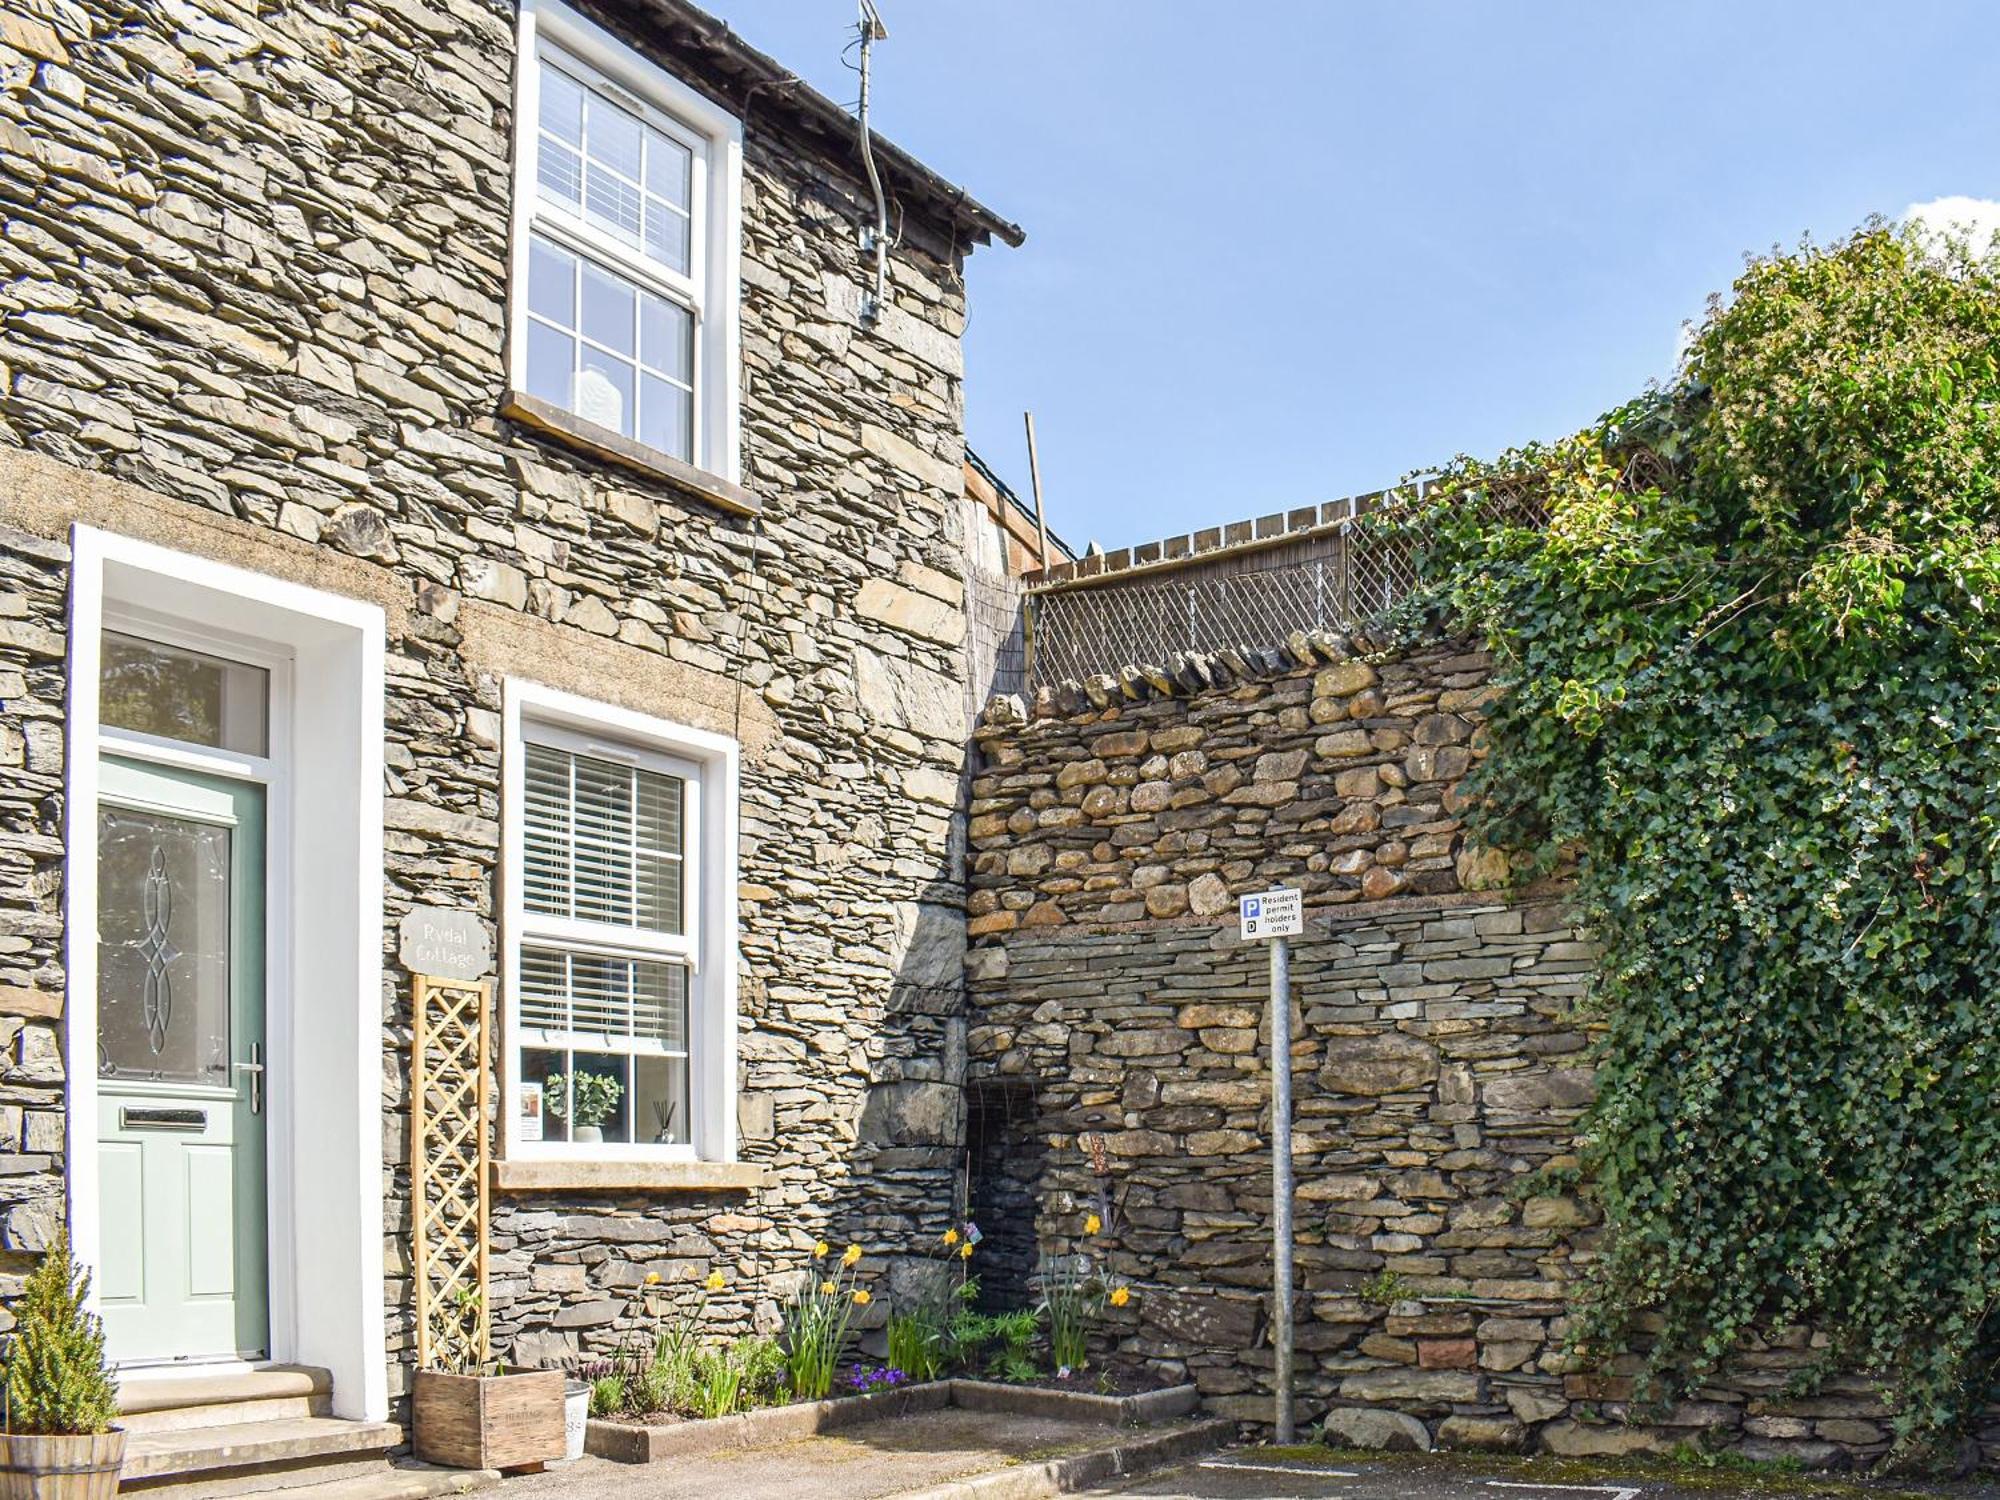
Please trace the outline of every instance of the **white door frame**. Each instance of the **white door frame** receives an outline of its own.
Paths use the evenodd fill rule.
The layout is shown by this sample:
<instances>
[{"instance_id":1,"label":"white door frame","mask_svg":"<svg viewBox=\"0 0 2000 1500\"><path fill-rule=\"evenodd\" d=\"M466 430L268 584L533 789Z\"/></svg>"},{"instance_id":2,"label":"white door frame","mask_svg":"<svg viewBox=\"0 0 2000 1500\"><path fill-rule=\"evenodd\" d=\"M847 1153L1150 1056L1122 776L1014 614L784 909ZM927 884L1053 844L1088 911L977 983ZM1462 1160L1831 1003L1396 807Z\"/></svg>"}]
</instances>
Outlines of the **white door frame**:
<instances>
[{"instance_id":1,"label":"white door frame","mask_svg":"<svg viewBox=\"0 0 2000 1500\"><path fill-rule=\"evenodd\" d=\"M290 662L294 692L273 701L272 749L291 748L270 805L267 1040L271 1105L267 1114L271 1357L330 1369L337 1415L381 1420L388 1409L382 1195L382 745L385 626L380 608L80 525L74 527L68 677L66 948L68 980L66 1026L69 1222L78 1257L94 1267L99 1252L96 1051L96 822L100 731L98 701L101 632L134 616L180 623L182 636L235 639ZM201 756L182 751L172 758L197 770Z\"/></svg>"}]
</instances>

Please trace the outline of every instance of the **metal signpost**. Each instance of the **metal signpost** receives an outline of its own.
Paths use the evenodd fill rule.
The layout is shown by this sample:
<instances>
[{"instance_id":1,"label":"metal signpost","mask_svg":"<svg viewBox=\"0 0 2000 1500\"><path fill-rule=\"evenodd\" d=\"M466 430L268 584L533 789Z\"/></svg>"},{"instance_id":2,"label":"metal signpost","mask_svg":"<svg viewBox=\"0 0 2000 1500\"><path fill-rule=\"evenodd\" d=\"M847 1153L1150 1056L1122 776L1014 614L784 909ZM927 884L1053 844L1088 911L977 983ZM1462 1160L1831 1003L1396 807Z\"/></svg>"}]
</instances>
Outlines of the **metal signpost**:
<instances>
[{"instance_id":1,"label":"metal signpost","mask_svg":"<svg viewBox=\"0 0 2000 1500\"><path fill-rule=\"evenodd\" d=\"M1302 933L1302 894L1298 889L1280 888L1238 898L1240 934L1244 941L1269 940L1271 984L1273 1256L1273 1329L1276 1443L1284 1445L1294 1442L1293 1402L1293 1223L1292 1100L1289 950L1288 938Z\"/></svg>"}]
</instances>

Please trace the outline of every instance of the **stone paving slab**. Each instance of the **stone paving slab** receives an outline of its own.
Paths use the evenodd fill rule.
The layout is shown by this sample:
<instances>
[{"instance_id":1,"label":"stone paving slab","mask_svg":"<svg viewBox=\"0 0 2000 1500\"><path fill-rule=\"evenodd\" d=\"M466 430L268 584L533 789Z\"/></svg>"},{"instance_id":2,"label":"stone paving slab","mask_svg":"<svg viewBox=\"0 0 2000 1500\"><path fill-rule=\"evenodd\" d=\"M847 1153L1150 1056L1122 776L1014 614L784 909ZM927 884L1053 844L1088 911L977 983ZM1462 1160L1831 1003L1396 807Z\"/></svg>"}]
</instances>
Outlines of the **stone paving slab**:
<instances>
[{"instance_id":1,"label":"stone paving slab","mask_svg":"<svg viewBox=\"0 0 2000 1500\"><path fill-rule=\"evenodd\" d=\"M733 1451L633 1466L591 1457L546 1472L505 1482L506 1500L598 1500L610 1493L623 1500L868 1500L935 1487L984 1473L1094 1450L1120 1438L1100 1425L946 1408L864 1425L763 1449Z\"/></svg>"}]
</instances>

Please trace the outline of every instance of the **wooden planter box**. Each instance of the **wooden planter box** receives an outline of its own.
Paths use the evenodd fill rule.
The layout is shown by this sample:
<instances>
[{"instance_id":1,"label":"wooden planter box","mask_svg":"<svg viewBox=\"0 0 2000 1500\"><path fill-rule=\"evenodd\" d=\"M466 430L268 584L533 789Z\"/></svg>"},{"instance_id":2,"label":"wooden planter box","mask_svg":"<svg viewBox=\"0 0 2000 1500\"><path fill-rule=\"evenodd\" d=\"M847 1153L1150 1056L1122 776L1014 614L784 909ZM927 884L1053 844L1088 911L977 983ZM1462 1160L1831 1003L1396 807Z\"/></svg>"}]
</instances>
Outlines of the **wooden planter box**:
<instances>
[{"instance_id":1,"label":"wooden planter box","mask_svg":"<svg viewBox=\"0 0 2000 1500\"><path fill-rule=\"evenodd\" d=\"M46 1435L0 1434L0 1500L115 1500L126 1442L123 1429L96 1435Z\"/></svg>"},{"instance_id":2,"label":"wooden planter box","mask_svg":"<svg viewBox=\"0 0 2000 1500\"><path fill-rule=\"evenodd\" d=\"M412 1395L413 1448L418 1459L450 1468L513 1470L561 1459L565 1456L565 1375L560 1371L533 1371L495 1376L456 1375L422 1369L415 1374Z\"/></svg>"}]
</instances>

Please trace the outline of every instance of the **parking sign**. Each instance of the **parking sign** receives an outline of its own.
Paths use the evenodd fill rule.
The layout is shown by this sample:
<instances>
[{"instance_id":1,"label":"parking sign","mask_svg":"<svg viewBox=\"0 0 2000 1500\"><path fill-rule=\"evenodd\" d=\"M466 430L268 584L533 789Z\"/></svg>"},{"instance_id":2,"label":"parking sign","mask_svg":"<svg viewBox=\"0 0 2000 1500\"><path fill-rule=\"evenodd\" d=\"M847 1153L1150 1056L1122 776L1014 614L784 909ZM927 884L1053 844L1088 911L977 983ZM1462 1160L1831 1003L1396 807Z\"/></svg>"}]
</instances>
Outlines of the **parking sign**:
<instances>
[{"instance_id":1,"label":"parking sign","mask_svg":"<svg viewBox=\"0 0 2000 1500\"><path fill-rule=\"evenodd\" d=\"M1247 941L1302 934L1302 893L1296 888L1277 888L1239 897L1239 916L1240 936Z\"/></svg>"}]
</instances>

